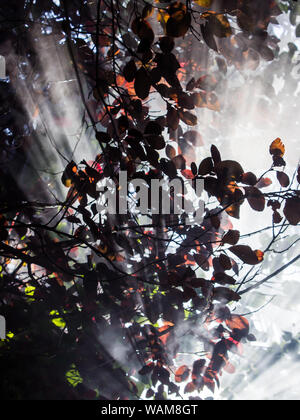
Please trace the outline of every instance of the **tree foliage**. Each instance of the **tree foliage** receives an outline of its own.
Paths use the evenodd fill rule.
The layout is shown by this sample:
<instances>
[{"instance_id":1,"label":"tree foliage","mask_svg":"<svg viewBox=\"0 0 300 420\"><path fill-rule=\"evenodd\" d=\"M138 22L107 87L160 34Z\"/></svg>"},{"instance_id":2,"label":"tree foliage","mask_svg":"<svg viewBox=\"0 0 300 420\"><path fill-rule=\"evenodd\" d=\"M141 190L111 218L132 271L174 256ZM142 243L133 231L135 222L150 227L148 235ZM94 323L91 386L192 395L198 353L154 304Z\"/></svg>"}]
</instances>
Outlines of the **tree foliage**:
<instances>
[{"instance_id":1,"label":"tree foliage","mask_svg":"<svg viewBox=\"0 0 300 420\"><path fill-rule=\"evenodd\" d=\"M198 398L205 387L213 392L223 371L233 373L235 369L229 360L232 353L242 354L242 343L253 341L249 320L233 310L245 291L240 271L245 265L258 266L264 261L265 251L252 249L240 232L234 229L231 219L240 217L240 207L250 205L256 218L269 207L273 213L272 226L297 225L300 221L300 197L298 188L286 172L284 139L275 139L263 153L270 153L270 168L263 174L253 174L235 160L224 159L217 146L212 145L210 155L197 162L196 151L204 142L197 128L200 109L219 112L222 107L218 95L229 68L255 70L261 62L272 62L279 54L278 39L267 32L268 26L283 12L275 1L221 0L177 2L100 0L44 1L12 0L2 8L0 53L7 58L8 79L0 83L1 103L1 189L0 250L2 269L0 282L1 314L5 316L10 334L0 346L1 372L8 372L1 384L1 393L10 399L134 399L143 398L166 399L180 396ZM67 58L62 64L66 81L75 77L75 97L95 156L93 161L75 161L72 156L65 158L63 149L54 142L55 153L65 165L50 195L42 178L32 170L26 194L17 175L28 165L27 156L31 145L37 142L38 131L27 109L42 117L43 104L55 108L51 84L38 51L40 45ZM129 181L141 177L149 186L152 179L203 179L205 189L205 218L201 225L187 226L180 215L153 215L153 223L148 223L138 214L99 217L96 205L99 195L97 182L109 179L118 186L118 173L127 170ZM183 340L196 342L197 351L190 365L179 363ZM273 192L265 192L269 173L276 173L277 181ZM211 74L205 61L215 60L218 69ZM56 113L56 123L64 131L63 114ZM24 91L29 96L33 109L24 100ZM294 176L299 184L300 175L298 167Z\"/></svg>"}]
</instances>

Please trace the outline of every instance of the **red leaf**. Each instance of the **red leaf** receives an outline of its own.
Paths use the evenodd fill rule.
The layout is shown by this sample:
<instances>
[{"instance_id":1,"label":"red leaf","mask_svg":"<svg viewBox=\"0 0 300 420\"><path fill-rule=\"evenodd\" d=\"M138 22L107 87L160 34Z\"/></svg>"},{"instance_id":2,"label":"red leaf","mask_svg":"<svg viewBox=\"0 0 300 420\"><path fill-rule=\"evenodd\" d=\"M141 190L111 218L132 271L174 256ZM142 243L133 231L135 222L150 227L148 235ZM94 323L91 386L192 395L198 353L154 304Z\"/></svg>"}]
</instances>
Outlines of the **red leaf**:
<instances>
[{"instance_id":1,"label":"red leaf","mask_svg":"<svg viewBox=\"0 0 300 420\"><path fill-rule=\"evenodd\" d=\"M275 157L283 157L285 153L285 147L280 138L276 138L272 143L270 147L270 154Z\"/></svg>"},{"instance_id":2,"label":"red leaf","mask_svg":"<svg viewBox=\"0 0 300 420\"><path fill-rule=\"evenodd\" d=\"M239 333L246 337L249 333L249 324L248 320L244 317L239 315L233 315L230 320L227 320L225 321L227 326L233 331L234 330L239 330Z\"/></svg>"},{"instance_id":3,"label":"red leaf","mask_svg":"<svg viewBox=\"0 0 300 420\"><path fill-rule=\"evenodd\" d=\"M183 176L187 179L194 179L195 177L195 176L191 170L185 169L186 170L182 170L181 172Z\"/></svg>"}]
</instances>

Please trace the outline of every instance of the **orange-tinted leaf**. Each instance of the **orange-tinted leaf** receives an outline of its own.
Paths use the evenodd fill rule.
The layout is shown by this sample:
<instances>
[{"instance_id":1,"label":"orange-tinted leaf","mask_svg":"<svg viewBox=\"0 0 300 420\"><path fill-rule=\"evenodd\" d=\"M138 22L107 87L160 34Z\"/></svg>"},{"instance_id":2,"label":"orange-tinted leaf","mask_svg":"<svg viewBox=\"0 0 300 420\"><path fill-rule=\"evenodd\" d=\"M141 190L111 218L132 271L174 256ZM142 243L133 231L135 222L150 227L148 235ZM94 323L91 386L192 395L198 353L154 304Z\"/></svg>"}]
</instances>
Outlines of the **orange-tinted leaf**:
<instances>
[{"instance_id":1,"label":"orange-tinted leaf","mask_svg":"<svg viewBox=\"0 0 300 420\"><path fill-rule=\"evenodd\" d=\"M285 153L285 147L280 138L276 138L272 143L270 147L270 154L274 156L275 157L283 157Z\"/></svg>"},{"instance_id":2,"label":"orange-tinted leaf","mask_svg":"<svg viewBox=\"0 0 300 420\"><path fill-rule=\"evenodd\" d=\"M254 265L258 264L262 262L264 257L264 253L262 251L256 250L258 251L253 251L249 246L243 245L238 245L231 247L228 249L245 263L250 265Z\"/></svg>"},{"instance_id":3,"label":"orange-tinted leaf","mask_svg":"<svg viewBox=\"0 0 300 420\"><path fill-rule=\"evenodd\" d=\"M240 236L240 232L236 230L229 230L224 236L222 239L222 242L231 245L235 245L239 242Z\"/></svg>"},{"instance_id":4,"label":"orange-tinted leaf","mask_svg":"<svg viewBox=\"0 0 300 420\"><path fill-rule=\"evenodd\" d=\"M230 215L232 217L238 219L240 218L240 204L232 204L232 205L228 207L225 209L226 213Z\"/></svg>"},{"instance_id":5,"label":"orange-tinted leaf","mask_svg":"<svg viewBox=\"0 0 300 420\"><path fill-rule=\"evenodd\" d=\"M187 32L190 27L191 23L191 14L187 10L185 5L178 1L172 3L168 9L169 17L166 24L166 32L168 36L175 38L184 36Z\"/></svg>"},{"instance_id":6,"label":"orange-tinted leaf","mask_svg":"<svg viewBox=\"0 0 300 420\"><path fill-rule=\"evenodd\" d=\"M189 376L190 372L190 369L185 365L182 366L176 370L175 377L175 381L178 383L184 382Z\"/></svg>"},{"instance_id":7,"label":"orange-tinted leaf","mask_svg":"<svg viewBox=\"0 0 300 420\"><path fill-rule=\"evenodd\" d=\"M264 252L260 250L256 250L255 253L259 262L262 262L264 259Z\"/></svg>"},{"instance_id":8,"label":"orange-tinted leaf","mask_svg":"<svg viewBox=\"0 0 300 420\"><path fill-rule=\"evenodd\" d=\"M194 0L196 4L197 3L199 6L203 7L208 8L211 6L212 2L212 0Z\"/></svg>"},{"instance_id":9,"label":"orange-tinted leaf","mask_svg":"<svg viewBox=\"0 0 300 420\"><path fill-rule=\"evenodd\" d=\"M246 337L249 333L249 324L248 320L244 317L239 315L233 315L230 320L227 320L225 321L227 326L233 331L234 330L238 330L244 334L242 335Z\"/></svg>"},{"instance_id":10,"label":"orange-tinted leaf","mask_svg":"<svg viewBox=\"0 0 300 420\"><path fill-rule=\"evenodd\" d=\"M183 170L181 172L183 176L187 179L194 179L195 177L195 176L191 170L187 169Z\"/></svg>"},{"instance_id":11,"label":"orange-tinted leaf","mask_svg":"<svg viewBox=\"0 0 300 420\"><path fill-rule=\"evenodd\" d=\"M75 179L78 172L78 168L74 161L71 161L67 166L62 176L62 183L68 188L70 187Z\"/></svg>"}]
</instances>

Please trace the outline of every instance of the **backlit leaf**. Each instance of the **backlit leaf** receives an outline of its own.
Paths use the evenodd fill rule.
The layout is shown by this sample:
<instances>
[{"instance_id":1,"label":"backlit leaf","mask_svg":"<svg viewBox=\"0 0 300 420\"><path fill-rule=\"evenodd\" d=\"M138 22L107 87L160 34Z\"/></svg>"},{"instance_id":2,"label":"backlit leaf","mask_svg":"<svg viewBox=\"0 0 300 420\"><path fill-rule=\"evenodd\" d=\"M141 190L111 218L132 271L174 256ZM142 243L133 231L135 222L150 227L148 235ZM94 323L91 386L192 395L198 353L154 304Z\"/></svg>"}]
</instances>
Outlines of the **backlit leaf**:
<instances>
[{"instance_id":1,"label":"backlit leaf","mask_svg":"<svg viewBox=\"0 0 300 420\"><path fill-rule=\"evenodd\" d=\"M260 263L263 261L264 255L262 251L256 250L258 251L253 251L249 246L243 245L238 245L231 247L228 249L245 263L251 265L255 265Z\"/></svg>"},{"instance_id":2,"label":"backlit leaf","mask_svg":"<svg viewBox=\"0 0 300 420\"><path fill-rule=\"evenodd\" d=\"M276 138L272 143L270 147L270 154L274 156L275 157L283 157L285 153L285 147L280 138Z\"/></svg>"}]
</instances>

